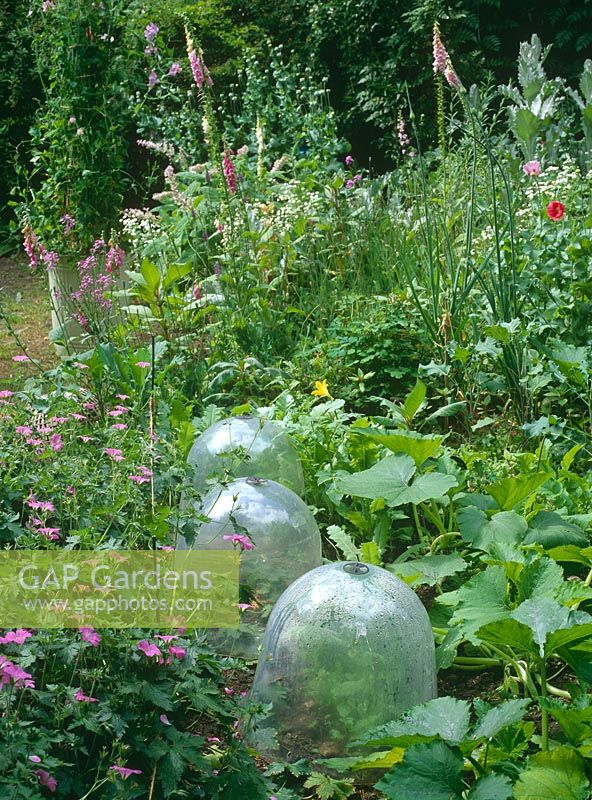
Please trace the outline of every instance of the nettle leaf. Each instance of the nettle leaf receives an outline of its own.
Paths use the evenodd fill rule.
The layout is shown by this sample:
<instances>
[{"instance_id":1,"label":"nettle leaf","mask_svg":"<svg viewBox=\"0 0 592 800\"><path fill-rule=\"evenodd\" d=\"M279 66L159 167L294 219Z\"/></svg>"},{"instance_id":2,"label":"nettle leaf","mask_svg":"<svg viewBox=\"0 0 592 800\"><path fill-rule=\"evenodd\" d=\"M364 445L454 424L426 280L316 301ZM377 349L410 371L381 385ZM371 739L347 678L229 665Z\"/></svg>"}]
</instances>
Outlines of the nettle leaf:
<instances>
[{"instance_id":1,"label":"nettle leaf","mask_svg":"<svg viewBox=\"0 0 592 800\"><path fill-rule=\"evenodd\" d=\"M513 788L510 780L507 775L489 774L479 779L469 793L467 800L508 800L512 795Z\"/></svg>"},{"instance_id":2,"label":"nettle leaf","mask_svg":"<svg viewBox=\"0 0 592 800\"><path fill-rule=\"evenodd\" d=\"M320 773L313 772L304 784L304 788L312 788L319 800L345 800L352 795L354 791L354 787L352 782L348 780L336 780Z\"/></svg>"},{"instance_id":3,"label":"nettle leaf","mask_svg":"<svg viewBox=\"0 0 592 800\"><path fill-rule=\"evenodd\" d=\"M496 736L500 731L507 727L515 724L522 719L530 703L530 699L512 699L503 702L487 711L481 718L470 733L470 739L479 739L484 738L489 740Z\"/></svg>"},{"instance_id":4,"label":"nettle leaf","mask_svg":"<svg viewBox=\"0 0 592 800\"><path fill-rule=\"evenodd\" d=\"M439 449L443 440L443 436L428 436L413 432L407 432L399 431L391 433L386 433L357 428L351 431L364 436L385 447L394 453L404 454L410 456L418 467L434 455Z\"/></svg>"},{"instance_id":5,"label":"nettle leaf","mask_svg":"<svg viewBox=\"0 0 592 800\"><path fill-rule=\"evenodd\" d=\"M588 795L589 783L586 777L583 759L577 752L565 746L561 746L549 751L539 753L531 757L527 769L521 773L514 787L514 796L516 800L586 800Z\"/></svg>"},{"instance_id":6,"label":"nettle leaf","mask_svg":"<svg viewBox=\"0 0 592 800\"><path fill-rule=\"evenodd\" d=\"M542 472L529 475L507 478L500 481L486 488L486 490L495 500L500 508L505 511L510 511L519 505L529 497L552 476L551 473L545 473Z\"/></svg>"},{"instance_id":7,"label":"nettle leaf","mask_svg":"<svg viewBox=\"0 0 592 800\"><path fill-rule=\"evenodd\" d=\"M387 569L405 580L410 586L427 585L432 586L444 579L459 572L463 572L467 567L467 562L459 556L449 555L430 555L419 559L402 562L396 562L387 566Z\"/></svg>"},{"instance_id":8,"label":"nettle leaf","mask_svg":"<svg viewBox=\"0 0 592 800\"><path fill-rule=\"evenodd\" d=\"M459 527L463 540L472 544L475 548L487 551L492 543L515 544L521 542L528 527L526 520L518 514L512 511L504 511L494 514L491 518L482 510L473 506L467 506L459 510L458 517Z\"/></svg>"},{"instance_id":9,"label":"nettle leaf","mask_svg":"<svg viewBox=\"0 0 592 800\"><path fill-rule=\"evenodd\" d=\"M442 741L412 745L406 752L402 763L396 766L374 786L391 800L415 800L419 797L424 797L430 800L450 800L462 797L463 785L462 775L463 765L463 758L458 748L452 748Z\"/></svg>"},{"instance_id":10,"label":"nettle leaf","mask_svg":"<svg viewBox=\"0 0 592 800\"><path fill-rule=\"evenodd\" d=\"M326 533L328 538L337 548L346 560L356 561L361 554L359 549L350 535L339 526L335 525L330 525L327 529Z\"/></svg>"},{"instance_id":11,"label":"nettle leaf","mask_svg":"<svg viewBox=\"0 0 592 800\"><path fill-rule=\"evenodd\" d=\"M399 719L388 723L369 734L360 741L377 745L399 746L401 741L408 742L409 738L419 736L430 740L438 737L452 744L457 744L463 741L469 728L470 720L470 707L468 702L451 697L440 697L413 708Z\"/></svg>"},{"instance_id":12,"label":"nettle leaf","mask_svg":"<svg viewBox=\"0 0 592 800\"><path fill-rule=\"evenodd\" d=\"M524 540L524 544L538 543L546 549L569 545L574 545L580 547L586 547L589 543L589 539L580 527L564 519L556 512L540 511L530 522L529 529Z\"/></svg>"},{"instance_id":13,"label":"nettle leaf","mask_svg":"<svg viewBox=\"0 0 592 800\"><path fill-rule=\"evenodd\" d=\"M456 600L456 607L451 620L451 625L459 625L465 637L474 644L478 644L480 639L475 635L482 626L494 621L502 619L508 616L510 611L508 604L505 570L500 566L490 566L467 582L453 594ZM441 603L446 595L442 595L439 599Z\"/></svg>"},{"instance_id":14,"label":"nettle leaf","mask_svg":"<svg viewBox=\"0 0 592 800\"><path fill-rule=\"evenodd\" d=\"M349 475L343 473L336 475L335 484L337 490L352 496L373 499L384 498L388 505L394 507L410 503L414 504L441 497L451 488L458 485L457 480L454 476L437 473L421 475L411 483L416 470L415 463L409 455L388 456L367 470Z\"/></svg>"}]
</instances>

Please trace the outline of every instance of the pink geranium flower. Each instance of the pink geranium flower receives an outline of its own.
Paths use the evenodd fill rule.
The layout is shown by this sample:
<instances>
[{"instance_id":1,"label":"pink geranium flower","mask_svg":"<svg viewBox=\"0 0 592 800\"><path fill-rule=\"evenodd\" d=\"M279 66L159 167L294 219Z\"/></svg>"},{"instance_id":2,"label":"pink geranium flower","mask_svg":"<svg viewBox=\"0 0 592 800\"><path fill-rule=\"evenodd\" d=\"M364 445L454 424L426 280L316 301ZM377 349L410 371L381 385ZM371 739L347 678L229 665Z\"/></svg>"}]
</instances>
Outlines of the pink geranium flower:
<instances>
[{"instance_id":1,"label":"pink geranium flower","mask_svg":"<svg viewBox=\"0 0 592 800\"><path fill-rule=\"evenodd\" d=\"M142 774L142 770L133 769L116 765L112 765L109 769L117 773L124 779L126 779L132 775L137 774Z\"/></svg>"},{"instance_id":2,"label":"pink geranium flower","mask_svg":"<svg viewBox=\"0 0 592 800\"><path fill-rule=\"evenodd\" d=\"M159 718L162 723L167 726L170 726L171 724L168 718L165 714L161 714Z\"/></svg>"},{"instance_id":3,"label":"pink geranium flower","mask_svg":"<svg viewBox=\"0 0 592 800\"><path fill-rule=\"evenodd\" d=\"M117 462L120 462L124 460L124 457L121 450L116 448L105 448L104 452L113 460Z\"/></svg>"},{"instance_id":4,"label":"pink geranium flower","mask_svg":"<svg viewBox=\"0 0 592 800\"><path fill-rule=\"evenodd\" d=\"M22 645L26 640L28 638L32 636L31 632L25 629L18 629L15 631L8 631L5 635L0 637L0 644L11 644Z\"/></svg>"},{"instance_id":5,"label":"pink geranium flower","mask_svg":"<svg viewBox=\"0 0 592 800\"><path fill-rule=\"evenodd\" d=\"M248 537L244 535L236 534L230 535L223 535L223 540L230 541L234 544L238 544L242 550L252 550L254 547L254 545Z\"/></svg>"},{"instance_id":6,"label":"pink geranium flower","mask_svg":"<svg viewBox=\"0 0 592 800\"><path fill-rule=\"evenodd\" d=\"M146 640L141 640L137 645L137 649L144 653L148 658L155 657L161 657L162 653L156 644L150 643Z\"/></svg>"},{"instance_id":7,"label":"pink geranium flower","mask_svg":"<svg viewBox=\"0 0 592 800\"><path fill-rule=\"evenodd\" d=\"M97 633L95 631L93 627L84 627L79 629L82 640L90 644L94 647L98 647L101 640L101 636Z\"/></svg>"},{"instance_id":8,"label":"pink geranium flower","mask_svg":"<svg viewBox=\"0 0 592 800\"><path fill-rule=\"evenodd\" d=\"M91 697L87 696L83 693L81 689L78 689L74 696L77 701L79 702L92 703L99 702L98 699Z\"/></svg>"},{"instance_id":9,"label":"pink geranium flower","mask_svg":"<svg viewBox=\"0 0 592 800\"><path fill-rule=\"evenodd\" d=\"M178 659L183 659L186 654L186 650L182 647L171 645L169 648L169 653L173 656Z\"/></svg>"},{"instance_id":10,"label":"pink geranium flower","mask_svg":"<svg viewBox=\"0 0 592 800\"><path fill-rule=\"evenodd\" d=\"M31 361L29 357L23 354L19 354L12 357L13 362L24 362Z\"/></svg>"}]
</instances>

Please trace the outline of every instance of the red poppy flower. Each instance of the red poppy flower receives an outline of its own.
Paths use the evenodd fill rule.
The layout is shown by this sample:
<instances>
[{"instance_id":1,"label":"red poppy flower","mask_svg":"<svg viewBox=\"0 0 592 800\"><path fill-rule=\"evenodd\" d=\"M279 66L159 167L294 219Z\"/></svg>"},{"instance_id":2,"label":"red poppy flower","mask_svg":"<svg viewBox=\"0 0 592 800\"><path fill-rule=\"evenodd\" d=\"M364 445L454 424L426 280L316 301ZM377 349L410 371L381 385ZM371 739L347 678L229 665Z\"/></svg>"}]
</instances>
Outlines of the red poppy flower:
<instances>
[{"instance_id":1,"label":"red poppy flower","mask_svg":"<svg viewBox=\"0 0 592 800\"><path fill-rule=\"evenodd\" d=\"M551 220L557 221L561 219L565 212L565 208L564 204L559 201L555 200L548 204L547 208L547 212L548 216Z\"/></svg>"}]
</instances>

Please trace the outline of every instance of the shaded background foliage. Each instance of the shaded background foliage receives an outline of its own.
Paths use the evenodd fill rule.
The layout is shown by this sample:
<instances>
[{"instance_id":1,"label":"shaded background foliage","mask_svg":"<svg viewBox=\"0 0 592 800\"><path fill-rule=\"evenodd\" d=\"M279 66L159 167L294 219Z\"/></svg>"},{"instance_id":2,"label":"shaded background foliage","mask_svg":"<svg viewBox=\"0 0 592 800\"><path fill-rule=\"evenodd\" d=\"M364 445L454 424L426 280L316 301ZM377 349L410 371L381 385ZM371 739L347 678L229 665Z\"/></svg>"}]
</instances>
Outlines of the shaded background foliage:
<instances>
[{"instance_id":1,"label":"shaded background foliage","mask_svg":"<svg viewBox=\"0 0 592 800\"><path fill-rule=\"evenodd\" d=\"M554 43L547 64L549 74L574 79L592 50L592 4L587 0L539 0L526 4L500 0L318 0L312 4L301 0L204 0L198 3L185 0L151 0L140 4L134 0L124 6L113 4L115 26L125 24L126 33L109 44L109 63L125 71L129 91L145 80L134 47L148 21L156 21L173 52L182 52L186 22L201 42L220 91L231 85L245 51L264 52L266 39L284 46L294 60L326 77L342 131L361 162L371 161L378 170L389 165L393 156L396 119L399 111L407 112L407 91L426 138L434 135L434 93L429 51L432 23L439 18L445 40L463 83L505 82L514 72L519 43L536 31L544 43ZM5 231L12 214L8 202L15 180L15 158L18 149L21 169L30 158L28 128L46 118L59 87L41 82L48 68L48 53L53 54L54 76L61 82L60 60L72 44L72 14L82 7L76 2L67 14L56 14L51 26L40 27L40 0L0 0L0 220ZM117 149L122 160L107 196L121 195L145 174L146 163L136 157L124 165L124 154L133 134L129 124L113 117L105 126L105 149ZM91 86L102 104L109 95L109 70ZM122 111L123 103L112 104L113 115ZM56 5L70 6L69 0L56 0ZM90 62L97 54L87 53ZM36 178L42 183L42 170Z\"/></svg>"}]
</instances>

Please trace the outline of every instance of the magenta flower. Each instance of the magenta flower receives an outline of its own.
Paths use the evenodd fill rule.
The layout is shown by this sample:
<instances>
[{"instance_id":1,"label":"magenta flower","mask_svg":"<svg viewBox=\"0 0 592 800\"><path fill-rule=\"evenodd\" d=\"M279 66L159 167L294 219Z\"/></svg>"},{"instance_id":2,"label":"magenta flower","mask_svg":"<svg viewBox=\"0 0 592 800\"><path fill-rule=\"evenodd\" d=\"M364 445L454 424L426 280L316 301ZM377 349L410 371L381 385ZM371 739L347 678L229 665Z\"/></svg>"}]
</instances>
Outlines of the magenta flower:
<instances>
[{"instance_id":1,"label":"magenta flower","mask_svg":"<svg viewBox=\"0 0 592 800\"><path fill-rule=\"evenodd\" d=\"M34 495L30 494L25 503L31 508L35 510L39 510L51 513L55 512L55 508L53 504L49 501L38 501Z\"/></svg>"},{"instance_id":2,"label":"magenta flower","mask_svg":"<svg viewBox=\"0 0 592 800\"><path fill-rule=\"evenodd\" d=\"M78 689L74 696L76 701L80 702L89 703L99 702L98 699L84 695L81 689Z\"/></svg>"},{"instance_id":3,"label":"magenta flower","mask_svg":"<svg viewBox=\"0 0 592 800\"><path fill-rule=\"evenodd\" d=\"M116 765L112 765L109 769L117 773L124 779L126 779L132 775L137 774L142 774L142 770L133 769Z\"/></svg>"},{"instance_id":4,"label":"magenta flower","mask_svg":"<svg viewBox=\"0 0 592 800\"><path fill-rule=\"evenodd\" d=\"M59 451L63 449L63 445L62 436L59 434L54 434L51 438L51 447L55 452Z\"/></svg>"},{"instance_id":5,"label":"magenta flower","mask_svg":"<svg viewBox=\"0 0 592 800\"><path fill-rule=\"evenodd\" d=\"M176 635L162 635L158 634L154 637L166 643L170 643L170 642L175 640L179 637Z\"/></svg>"},{"instance_id":6,"label":"magenta flower","mask_svg":"<svg viewBox=\"0 0 592 800\"><path fill-rule=\"evenodd\" d=\"M230 541L234 544L238 544L242 550L252 550L254 547L254 545L248 537L244 535L236 534L230 535L223 535L223 540Z\"/></svg>"},{"instance_id":7,"label":"magenta flower","mask_svg":"<svg viewBox=\"0 0 592 800\"><path fill-rule=\"evenodd\" d=\"M241 612L243 612L247 610L254 609L254 607L252 604L244 603L240 603L239 602L238 607Z\"/></svg>"},{"instance_id":8,"label":"magenta flower","mask_svg":"<svg viewBox=\"0 0 592 800\"><path fill-rule=\"evenodd\" d=\"M151 88L158 84L159 82L156 71L154 69L150 72L147 83L150 88Z\"/></svg>"},{"instance_id":9,"label":"magenta flower","mask_svg":"<svg viewBox=\"0 0 592 800\"><path fill-rule=\"evenodd\" d=\"M126 424L122 423L116 423L112 425L111 424L111 428L115 430L125 430L129 427Z\"/></svg>"},{"instance_id":10,"label":"magenta flower","mask_svg":"<svg viewBox=\"0 0 592 800\"><path fill-rule=\"evenodd\" d=\"M225 687L224 690L224 691L227 696L231 696L234 695L235 691L234 688L229 687Z\"/></svg>"},{"instance_id":11,"label":"magenta flower","mask_svg":"<svg viewBox=\"0 0 592 800\"><path fill-rule=\"evenodd\" d=\"M148 368L151 366L150 362L142 361L138 361L137 363L136 361L136 366L142 368Z\"/></svg>"},{"instance_id":12,"label":"magenta flower","mask_svg":"<svg viewBox=\"0 0 592 800\"><path fill-rule=\"evenodd\" d=\"M79 434L78 439L84 443L87 443L93 440L94 437L87 435L80 435Z\"/></svg>"},{"instance_id":13,"label":"magenta flower","mask_svg":"<svg viewBox=\"0 0 592 800\"><path fill-rule=\"evenodd\" d=\"M137 649L144 653L148 658L155 657L161 657L162 653L156 644L150 643L146 640L141 640L137 645Z\"/></svg>"},{"instance_id":14,"label":"magenta flower","mask_svg":"<svg viewBox=\"0 0 592 800\"><path fill-rule=\"evenodd\" d=\"M130 399L130 396L129 396L125 394L116 394L115 396L119 399L123 401L124 400ZM117 406L120 407L122 406Z\"/></svg>"},{"instance_id":15,"label":"magenta flower","mask_svg":"<svg viewBox=\"0 0 592 800\"><path fill-rule=\"evenodd\" d=\"M97 633L95 631L93 627L83 627L79 629L82 640L87 643L94 647L98 647L101 640L101 636Z\"/></svg>"},{"instance_id":16,"label":"magenta flower","mask_svg":"<svg viewBox=\"0 0 592 800\"><path fill-rule=\"evenodd\" d=\"M8 685L11 680L16 688L35 688L35 683L32 679L31 675L12 662L4 656L0 654L0 686Z\"/></svg>"},{"instance_id":17,"label":"magenta flower","mask_svg":"<svg viewBox=\"0 0 592 800\"><path fill-rule=\"evenodd\" d=\"M165 714L161 714L159 717L160 721L165 725L168 726L172 725L171 724L168 718Z\"/></svg>"},{"instance_id":18,"label":"magenta flower","mask_svg":"<svg viewBox=\"0 0 592 800\"><path fill-rule=\"evenodd\" d=\"M344 160L345 166L349 168L353 165L354 161L353 157L351 155L347 155Z\"/></svg>"},{"instance_id":19,"label":"magenta flower","mask_svg":"<svg viewBox=\"0 0 592 800\"><path fill-rule=\"evenodd\" d=\"M31 361L29 357L23 354L19 354L12 357L13 362L24 362Z\"/></svg>"},{"instance_id":20,"label":"magenta flower","mask_svg":"<svg viewBox=\"0 0 592 800\"><path fill-rule=\"evenodd\" d=\"M210 743L222 743L222 740L218 737L208 737L206 741Z\"/></svg>"},{"instance_id":21,"label":"magenta flower","mask_svg":"<svg viewBox=\"0 0 592 800\"><path fill-rule=\"evenodd\" d=\"M28 426L21 425L15 427L15 432L21 435L29 435L33 432L32 428Z\"/></svg>"},{"instance_id":22,"label":"magenta flower","mask_svg":"<svg viewBox=\"0 0 592 800\"><path fill-rule=\"evenodd\" d=\"M47 771L41 769L37 769L35 773L38 778L40 785L44 786L50 790L50 792L55 793L57 786L57 782L55 778L50 775Z\"/></svg>"},{"instance_id":23,"label":"magenta flower","mask_svg":"<svg viewBox=\"0 0 592 800\"><path fill-rule=\"evenodd\" d=\"M89 367L88 365L78 361L74 362L73 361L73 365L80 369L88 369Z\"/></svg>"},{"instance_id":24,"label":"magenta flower","mask_svg":"<svg viewBox=\"0 0 592 800\"><path fill-rule=\"evenodd\" d=\"M0 637L0 644L11 644L22 645L26 640L28 638L32 636L31 632L25 629L18 629L15 631L8 631L4 636Z\"/></svg>"},{"instance_id":25,"label":"magenta flower","mask_svg":"<svg viewBox=\"0 0 592 800\"><path fill-rule=\"evenodd\" d=\"M213 84L209 71L204 62L200 52L199 55L194 48L193 48L188 51L188 58L195 83L198 89L202 89L205 82L207 86L212 86Z\"/></svg>"},{"instance_id":26,"label":"magenta flower","mask_svg":"<svg viewBox=\"0 0 592 800\"><path fill-rule=\"evenodd\" d=\"M120 462L124 460L124 457L121 450L116 448L105 448L104 451L111 459L117 462Z\"/></svg>"},{"instance_id":27,"label":"magenta flower","mask_svg":"<svg viewBox=\"0 0 592 800\"><path fill-rule=\"evenodd\" d=\"M30 757L29 755L29 760L34 763L41 763L41 759L42 760L39 756L35 755L31 755Z\"/></svg>"},{"instance_id":28,"label":"magenta flower","mask_svg":"<svg viewBox=\"0 0 592 800\"><path fill-rule=\"evenodd\" d=\"M525 175L530 177L535 176L539 176L541 173L541 163L537 160L532 160L525 163L522 168Z\"/></svg>"},{"instance_id":29,"label":"magenta flower","mask_svg":"<svg viewBox=\"0 0 592 800\"><path fill-rule=\"evenodd\" d=\"M223 171L227 187L231 194L236 194L237 190L237 183L236 172L228 150L225 148L223 158Z\"/></svg>"},{"instance_id":30,"label":"magenta flower","mask_svg":"<svg viewBox=\"0 0 592 800\"><path fill-rule=\"evenodd\" d=\"M186 650L180 646L171 645L169 648L169 653L176 658L180 660L184 658L186 654Z\"/></svg>"},{"instance_id":31,"label":"magenta flower","mask_svg":"<svg viewBox=\"0 0 592 800\"><path fill-rule=\"evenodd\" d=\"M8 399L14 395L14 392L13 392L9 390L0 390L0 400Z\"/></svg>"},{"instance_id":32,"label":"magenta flower","mask_svg":"<svg viewBox=\"0 0 592 800\"><path fill-rule=\"evenodd\" d=\"M177 62L173 62L170 67L168 72L167 75L171 77L174 77L182 71L182 69L181 65Z\"/></svg>"}]
</instances>

